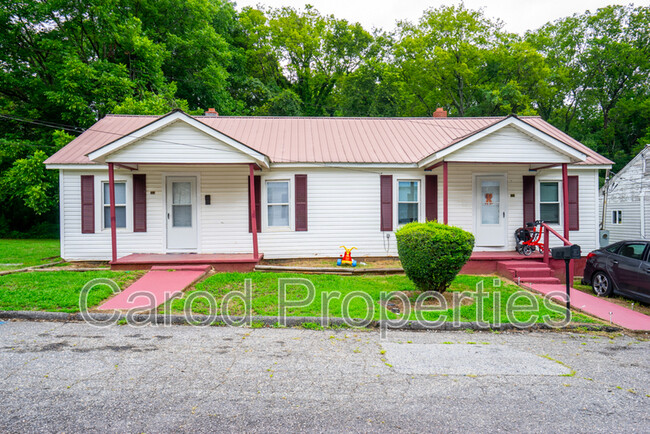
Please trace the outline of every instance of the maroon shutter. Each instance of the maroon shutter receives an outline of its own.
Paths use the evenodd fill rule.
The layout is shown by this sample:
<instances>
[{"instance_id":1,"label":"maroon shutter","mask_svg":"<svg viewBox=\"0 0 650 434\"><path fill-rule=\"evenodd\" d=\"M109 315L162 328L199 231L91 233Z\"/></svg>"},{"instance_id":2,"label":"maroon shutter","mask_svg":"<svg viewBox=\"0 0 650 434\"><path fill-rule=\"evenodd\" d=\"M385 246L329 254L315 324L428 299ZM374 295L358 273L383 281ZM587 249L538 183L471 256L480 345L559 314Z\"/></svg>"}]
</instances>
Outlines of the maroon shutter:
<instances>
[{"instance_id":1,"label":"maroon shutter","mask_svg":"<svg viewBox=\"0 0 650 434\"><path fill-rule=\"evenodd\" d=\"M393 231L393 208L392 204L393 196L393 188L392 175L380 175L380 192L381 226L381 231Z\"/></svg>"},{"instance_id":2,"label":"maroon shutter","mask_svg":"<svg viewBox=\"0 0 650 434\"><path fill-rule=\"evenodd\" d=\"M307 197L307 174L295 174L295 231L308 231L308 220Z\"/></svg>"},{"instance_id":3,"label":"maroon shutter","mask_svg":"<svg viewBox=\"0 0 650 434\"><path fill-rule=\"evenodd\" d=\"M147 228L146 207L146 174L133 174L133 202L134 224L134 232L146 232Z\"/></svg>"},{"instance_id":4,"label":"maroon shutter","mask_svg":"<svg viewBox=\"0 0 650 434\"><path fill-rule=\"evenodd\" d=\"M438 221L438 184L437 175L425 175L425 215L427 221Z\"/></svg>"},{"instance_id":5,"label":"maroon shutter","mask_svg":"<svg viewBox=\"0 0 650 434\"><path fill-rule=\"evenodd\" d=\"M261 176L254 176L255 201L256 223L258 233L261 232L262 219L261 212ZM248 204L249 220L249 233L252 232L251 226L250 211L250 177L247 178L248 186L248 196L247 200Z\"/></svg>"},{"instance_id":6,"label":"maroon shutter","mask_svg":"<svg viewBox=\"0 0 650 434\"><path fill-rule=\"evenodd\" d=\"M81 175L81 233L95 233L95 223L94 184L94 176L90 175Z\"/></svg>"},{"instance_id":7,"label":"maroon shutter","mask_svg":"<svg viewBox=\"0 0 650 434\"><path fill-rule=\"evenodd\" d=\"M575 231L579 231L579 185L578 176L568 176L569 210L569 230Z\"/></svg>"},{"instance_id":8,"label":"maroon shutter","mask_svg":"<svg viewBox=\"0 0 650 434\"><path fill-rule=\"evenodd\" d=\"M523 226L525 228L527 223L531 223L535 221L535 176L523 176L523 219L524 217Z\"/></svg>"}]
</instances>

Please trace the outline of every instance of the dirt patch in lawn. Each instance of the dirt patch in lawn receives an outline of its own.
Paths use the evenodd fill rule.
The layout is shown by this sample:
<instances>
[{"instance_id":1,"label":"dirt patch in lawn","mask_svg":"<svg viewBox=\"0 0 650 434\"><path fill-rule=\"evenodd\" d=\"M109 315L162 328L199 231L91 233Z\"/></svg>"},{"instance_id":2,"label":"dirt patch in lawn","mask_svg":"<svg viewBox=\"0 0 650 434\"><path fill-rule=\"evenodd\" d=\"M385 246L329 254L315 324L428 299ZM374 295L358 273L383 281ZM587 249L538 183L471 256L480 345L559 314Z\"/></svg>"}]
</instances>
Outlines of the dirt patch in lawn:
<instances>
[{"instance_id":1,"label":"dirt patch in lawn","mask_svg":"<svg viewBox=\"0 0 650 434\"><path fill-rule=\"evenodd\" d=\"M606 298L606 300L612 303L628 308L646 315L650 316L650 305L642 302L626 298L616 295ZM571 287L575 289L593 296L597 296L596 295L591 287L586 285L582 285L577 279Z\"/></svg>"},{"instance_id":2,"label":"dirt patch in lawn","mask_svg":"<svg viewBox=\"0 0 650 434\"><path fill-rule=\"evenodd\" d=\"M422 293L414 291L404 291L403 293L409 301L412 310L427 310L434 307L440 307L440 300L431 296L427 298L422 302L417 302L417 298ZM445 301L446 309L455 309L461 306L468 306L474 304L475 302L474 298L468 297L460 297L460 293L447 291L441 294ZM405 311L404 301L402 297L395 296L388 300L380 300L379 303L394 313L400 313Z\"/></svg>"},{"instance_id":3,"label":"dirt patch in lawn","mask_svg":"<svg viewBox=\"0 0 650 434\"><path fill-rule=\"evenodd\" d=\"M300 259L280 259L262 260L259 265L269 265L293 267L337 267L337 258L304 258ZM354 257L353 255L353 259L357 260L357 268L401 268L401 263L398 258L376 258ZM353 267L347 266L344 268L351 268Z\"/></svg>"},{"instance_id":4,"label":"dirt patch in lawn","mask_svg":"<svg viewBox=\"0 0 650 434\"><path fill-rule=\"evenodd\" d=\"M56 266L59 267L63 267L71 269L82 268L80 269L91 268L110 268L108 261L75 261L73 262L66 262Z\"/></svg>"}]
</instances>

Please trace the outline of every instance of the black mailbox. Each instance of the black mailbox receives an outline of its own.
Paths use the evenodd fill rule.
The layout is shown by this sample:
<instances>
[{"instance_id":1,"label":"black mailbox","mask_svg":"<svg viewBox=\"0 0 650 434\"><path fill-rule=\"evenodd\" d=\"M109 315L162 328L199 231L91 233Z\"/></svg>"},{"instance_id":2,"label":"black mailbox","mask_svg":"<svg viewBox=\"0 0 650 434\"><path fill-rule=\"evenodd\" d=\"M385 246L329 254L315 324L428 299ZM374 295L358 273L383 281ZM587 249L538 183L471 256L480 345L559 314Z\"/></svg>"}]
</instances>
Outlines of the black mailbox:
<instances>
[{"instance_id":1,"label":"black mailbox","mask_svg":"<svg viewBox=\"0 0 650 434\"><path fill-rule=\"evenodd\" d=\"M572 259L577 259L581 258L581 249L579 245L573 245L568 246L551 248L551 254L553 259L567 260Z\"/></svg>"}]
</instances>

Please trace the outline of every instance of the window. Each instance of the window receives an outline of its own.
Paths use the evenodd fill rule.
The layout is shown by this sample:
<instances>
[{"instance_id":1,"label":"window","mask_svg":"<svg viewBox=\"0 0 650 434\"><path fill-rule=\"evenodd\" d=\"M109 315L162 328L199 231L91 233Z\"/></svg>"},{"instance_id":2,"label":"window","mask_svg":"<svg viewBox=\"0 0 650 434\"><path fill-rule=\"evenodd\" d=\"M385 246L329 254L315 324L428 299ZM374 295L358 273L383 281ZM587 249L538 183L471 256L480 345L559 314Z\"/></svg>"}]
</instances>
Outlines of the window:
<instances>
[{"instance_id":1,"label":"window","mask_svg":"<svg viewBox=\"0 0 650 434\"><path fill-rule=\"evenodd\" d=\"M558 182L540 182L540 219L546 223L557 224L560 222L560 207Z\"/></svg>"},{"instance_id":2,"label":"window","mask_svg":"<svg viewBox=\"0 0 650 434\"><path fill-rule=\"evenodd\" d=\"M192 227L193 218L192 213L192 182L182 181L172 181L172 227Z\"/></svg>"},{"instance_id":3,"label":"window","mask_svg":"<svg viewBox=\"0 0 650 434\"><path fill-rule=\"evenodd\" d=\"M605 250L611 253L617 253L621 245L621 243L618 243L614 244L605 248Z\"/></svg>"},{"instance_id":4,"label":"window","mask_svg":"<svg viewBox=\"0 0 650 434\"><path fill-rule=\"evenodd\" d=\"M266 181L267 199L267 223L269 227L289 227L289 181Z\"/></svg>"},{"instance_id":5,"label":"window","mask_svg":"<svg viewBox=\"0 0 650 434\"><path fill-rule=\"evenodd\" d=\"M398 224L401 225L418 221L419 211L419 181L398 181Z\"/></svg>"},{"instance_id":6,"label":"window","mask_svg":"<svg viewBox=\"0 0 650 434\"><path fill-rule=\"evenodd\" d=\"M620 210L616 210L612 211L612 224L622 224L622 211Z\"/></svg>"},{"instance_id":7,"label":"window","mask_svg":"<svg viewBox=\"0 0 650 434\"><path fill-rule=\"evenodd\" d=\"M633 259L642 260L643 258L643 254L646 248L646 243L630 243L623 246L620 251L619 254L625 257Z\"/></svg>"},{"instance_id":8,"label":"window","mask_svg":"<svg viewBox=\"0 0 650 434\"><path fill-rule=\"evenodd\" d=\"M115 206L116 228L126 228L126 182L115 182L114 186L115 188ZM106 230L111 227L110 214L110 190L108 182L103 182L103 226Z\"/></svg>"}]
</instances>

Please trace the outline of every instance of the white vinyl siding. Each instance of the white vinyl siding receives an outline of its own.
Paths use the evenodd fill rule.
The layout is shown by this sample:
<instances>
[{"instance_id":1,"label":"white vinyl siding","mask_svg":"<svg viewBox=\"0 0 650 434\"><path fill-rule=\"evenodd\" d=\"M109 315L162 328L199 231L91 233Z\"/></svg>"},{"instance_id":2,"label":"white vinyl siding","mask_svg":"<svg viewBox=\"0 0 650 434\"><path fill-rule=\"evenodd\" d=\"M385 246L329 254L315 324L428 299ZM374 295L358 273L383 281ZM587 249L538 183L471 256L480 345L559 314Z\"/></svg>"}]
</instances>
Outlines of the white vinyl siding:
<instances>
[{"instance_id":1,"label":"white vinyl siding","mask_svg":"<svg viewBox=\"0 0 650 434\"><path fill-rule=\"evenodd\" d=\"M128 163L163 163L167 162L182 163L236 163L255 162L251 157L203 132L181 121L177 121L149 135L108 156L106 161Z\"/></svg>"},{"instance_id":2,"label":"white vinyl siding","mask_svg":"<svg viewBox=\"0 0 650 434\"><path fill-rule=\"evenodd\" d=\"M511 126L508 126L470 144L446 157L445 160L451 162L483 162L506 163L522 162L537 163L569 163L569 158L550 147Z\"/></svg>"},{"instance_id":3,"label":"white vinyl siding","mask_svg":"<svg viewBox=\"0 0 650 434\"><path fill-rule=\"evenodd\" d=\"M419 180L420 218L423 213L422 198L426 197L422 171L415 169L398 170L315 168L260 171L262 184L262 207L263 231L258 235L260 252L267 258L316 257L339 257L341 245L358 247L354 254L360 256L397 256L394 233L380 231L380 174L393 175L394 180ZM132 224L128 220L127 228L119 231L117 236L118 256L134 253L165 253L164 176L197 176L200 199L198 205L199 235L198 253L252 253L252 238L248 230L248 166L179 166L143 165L138 172L116 169L116 181L127 181L127 203L131 203L131 173L147 174L147 232L131 232ZM526 165L501 165L497 168L489 164L451 164L449 168L449 223L473 232L474 219L472 211L474 176L495 173L507 174L507 244L503 248L482 250L514 250L514 232L523 222L522 202L523 176L532 174ZM110 231L96 226L95 234L82 234L80 218L80 174L95 175L96 184L106 179L106 171L70 170L62 170L62 232L65 258L71 260L109 260L111 253ZM265 209L265 181L293 179L296 173L307 174L309 181L308 208L309 231L269 231ZM570 170L568 175L579 175L580 231L570 231L571 241L581 245L584 253L596 248L598 238L597 169ZM442 221L443 205L442 168L437 168L431 174L438 174L438 220ZM561 172L558 168L539 171L537 177L539 181L561 179ZM211 195L211 205L205 205L205 195ZM95 201L101 206L98 186ZM289 203L294 199L291 186ZM398 219L393 218L395 230ZM397 196L393 204L397 210ZM552 236L552 244L559 245Z\"/></svg>"},{"instance_id":4,"label":"white vinyl siding","mask_svg":"<svg viewBox=\"0 0 650 434\"><path fill-rule=\"evenodd\" d=\"M604 229L609 231L609 242L613 243L625 240L650 239L650 176L647 175L650 165L646 159L650 158L647 148L627 164L617 175L610 180L604 222ZM604 190L600 189L599 206L601 220L603 215ZM618 215L620 210L620 220Z\"/></svg>"}]
</instances>

